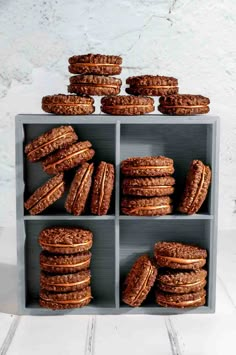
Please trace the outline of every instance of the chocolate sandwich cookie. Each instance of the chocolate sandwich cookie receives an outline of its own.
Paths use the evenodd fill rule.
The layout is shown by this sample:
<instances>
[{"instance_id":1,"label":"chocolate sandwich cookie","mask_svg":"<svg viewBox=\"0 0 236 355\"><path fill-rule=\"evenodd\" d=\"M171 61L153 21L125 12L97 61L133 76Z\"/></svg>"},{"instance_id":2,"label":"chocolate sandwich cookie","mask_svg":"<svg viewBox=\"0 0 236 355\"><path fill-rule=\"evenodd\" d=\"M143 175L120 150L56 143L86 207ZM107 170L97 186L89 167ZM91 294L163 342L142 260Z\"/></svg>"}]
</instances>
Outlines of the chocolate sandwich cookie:
<instances>
[{"instance_id":1,"label":"chocolate sandwich cookie","mask_svg":"<svg viewBox=\"0 0 236 355\"><path fill-rule=\"evenodd\" d=\"M157 285L160 290L170 293L181 294L193 292L197 292L203 289L206 285L206 281L207 271L203 269L198 270L187 271L171 270L164 270L159 272L157 280Z\"/></svg>"},{"instance_id":2,"label":"chocolate sandwich cookie","mask_svg":"<svg viewBox=\"0 0 236 355\"><path fill-rule=\"evenodd\" d=\"M125 178L123 181L122 186L122 190L124 195L147 196L165 196L173 194L174 190L175 179L173 177L167 176L165 177L161 177L157 178L153 177L139 178Z\"/></svg>"},{"instance_id":3,"label":"chocolate sandwich cookie","mask_svg":"<svg viewBox=\"0 0 236 355\"><path fill-rule=\"evenodd\" d=\"M157 274L157 270L150 259L147 255L144 255L139 257L133 265L125 280L122 295L122 301L127 304L133 307L139 307L146 298L149 292L155 281Z\"/></svg>"},{"instance_id":4,"label":"chocolate sandwich cookie","mask_svg":"<svg viewBox=\"0 0 236 355\"><path fill-rule=\"evenodd\" d=\"M199 95L176 94L178 95L172 95L164 96L160 97L159 102L158 110L162 113L168 115L188 115L205 114L209 112L209 108L210 100L206 97Z\"/></svg>"},{"instance_id":5,"label":"chocolate sandwich cookie","mask_svg":"<svg viewBox=\"0 0 236 355\"><path fill-rule=\"evenodd\" d=\"M95 75L79 75L70 77L70 84L68 87L68 92L73 93L99 96L108 95L115 95L119 94L122 81L119 79L112 77L103 76Z\"/></svg>"},{"instance_id":6,"label":"chocolate sandwich cookie","mask_svg":"<svg viewBox=\"0 0 236 355\"><path fill-rule=\"evenodd\" d=\"M88 96L83 96L69 95L60 94L56 95L46 96L42 98L42 108L45 112L49 113L53 113L59 115L85 115L92 114L95 110L94 103L94 99Z\"/></svg>"},{"instance_id":7,"label":"chocolate sandwich cookie","mask_svg":"<svg viewBox=\"0 0 236 355\"><path fill-rule=\"evenodd\" d=\"M92 298L91 293L91 288L88 286L81 290L72 292L64 293L58 293L47 291L42 289L40 292L40 296L39 303L41 307L48 308L54 310L66 309L75 308L80 308L85 306L89 304Z\"/></svg>"},{"instance_id":8,"label":"chocolate sandwich cookie","mask_svg":"<svg viewBox=\"0 0 236 355\"><path fill-rule=\"evenodd\" d=\"M76 142L78 139L77 135L72 127L68 125L69 126L61 126L57 128L54 128L46 132L33 140L25 146L25 152L29 161L33 162L37 161L51 153L56 150L64 148Z\"/></svg>"},{"instance_id":9,"label":"chocolate sandwich cookie","mask_svg":"<svg viewBox=\"0 0 236 355\"><path fill-rule=\"evenodd\" d=\"M45 172L49 174L56 174L63 171L71 169L93 158L95 151L91 148L92 144L88 141L82 141L84 142L79 142L72 145L67 148L60 150L46 158L42 163L42 167Z\"/></svg>"},{"instance_id":10,"label":"chocolate sandwich cookie","mask_svg":"<svg viewBox=\"0 0 236 355\"><path fill-rule=\"evenodd\" d=\"M206 250L201 248L197 246L186 244L178 242L159 242L155 244L154 251L154 255L158 266L171 268L174 269L179 269L194 270L202 268L206 264L207 252Z\"/></svg>"},{"instance_id":11,"label":"chocolate sandwich cookie","mask_svg":"<svg viewBox=\"0 0 236 355\"><path fill-rule=\"evenodd\" d=\"M91 206L91 210L92 214L99 215L106 215L109 209L112 193L114 186L114 168L113 164L105 163L107 162L102 161L97 168L94 179L92 191Z\"/></svg>"},{"instance_id":12,"label":"chocolate sandwich cookie","mask_svg":"<svg viewBox=\"0 0 236 355\"><path fill-rule=\"evenodd\" d=\"M108 114L115 115L142 115L148 113L149 113L155 110L154 104L154 100L152 98L148 97L136 96L138 97L132 96L125 96L119 95L121 96L111 96L103 97L101 101L101 111Z\"/></svg>"},{"instance_id":13,"label":"chocolate sandwich cookie","mask_svg":"<svg viewBox=\"0 0 236 355\"><path fill-rule=\"evenodd\" d=\"M121 201L121 210L124 214L132 216L155 216L171 214L173 210L172 201L170 197L168 196L163 196L161 197L151 197L147 198L131 197L123 197Z\"/></svg>"},{"instance_id":14,"label":"chocolate sandwich cookie","mask_svg":"<svg viewBox=\"0 0 236 355\"><path fill-rule=\"evenodd\" d=\"M123 175L134 177L143 177L147 176L151 177L158 176L167 176L173 174L174 170L173 159L162 156L152 156L148 157L132 157L125 160L121 162L121 171Z\"/></svg>"},{"instance_id":15,"label":"chocolate sandwich cookie","mask_svg":"<svg viewBox=\"0 0 236 355\"><path fill-rule=\"evenodd\" d=\"M93 235L91 231L79 228L71 227L49 227L51 228L46 228L42 230L39 236L39 243L42 248L43 249L51 253L62 254L75 254L82 251L88 251L92 247L93 239Z\"/></svg>"},{"instance_id":16,"label":"chocolate sandwich cookie","mask_svg":"<svg viewBox=\"0 0 236 355\"><path fill-rule=\"evenodd\" d=\"M86 54L84 55L75 55L69 58L69 66L68 68L70 73L77 74L86 74L107 75L119 75L122 69L121 66L122 62L122 58L119 56L110 55L92 54Z\"/></svg>"},{"instance_id":17,"label":"chocolate sandwich cookie","mask_svg":"<svg viewBox=\"0 0 236 355\"><path fill-rule=\"evenodd\" d=\"M88 287L90 283L91 275L89 270L86 270L75 273L62 275L53 275L46 273L42 271L40 274L40 288L48 291L59 292L70 292L83 289L83 288Z\"/></svg>"},{"instance_id":18,"label":"chocolate sandwich cookie","mask_svg":"<svg viewBox=\"0 0 236 355\"><path fill-rule=\"evenodd\" d=\"M208 190L211 180L211 170L209 166L204 165L202 161L198 160L194 160L191 164L187 175L185 187L183 195L178 209L181 213L192 214L198 212L201 207L207 196Z\"/></svg>"},{"instance_id":19,"label":"chocolate sandwich cookie","mask_svg":"<svg viewBox=\"0 0 236 355\"><path fill-rule=\"evenodd\" d=\"M77 171L71 184L71 186L65 203L65 207L67 211L67 212L71 213L75 215L80 215L84 212L87 200L91 186L92 182L92 176L94 168L94 167L93 163L89 164L88 163L84 163Z\"/></svg>"},{"instance_id":20,"label":"chocolate sandwich cookie","mask_svg":"<svg viewBox=\"0 0 236 355\"><path fill-rule=\"evenodd\" d=\"M40 254L40 268L44 271L50 273L58 274L62 274L75 273L81 270L85 270L89 268L91 259L91 254L89 251L85 251L75 254L67 254L69 255L61 254L63 255L56 254L52 254L46 251L42 251Z\"/></svg>"},{"instance_id":21,"label":"chocolate sandwich cookie","mask_svg":"<svg viewBox=\"0 0 236 355\"><path fill-rule=\"evenodd\" d=\"M63 173L62 173L55 176L49 180L42 186L37 189L29 198L25 203L24 205L31 215L35 215L40 213L52 204L62 196L65 190L65 183L63 179Z\"/></svg>"},{"instance_id":22,"label":"chocolate sandwich cookie","mask_svg":"<svg viewBox=\"0 0 236 355\"><path fill-rule=\"evenodd\" d=\"M143 75L139 76L133 76L127 78L126 83L130 85L130 87L125 89L128 94L135 95L159 96L165 95L176 94L178 93L178 81L176 78L164 76L154 75Z\"/></svg>"},{"instance_id":23,"label":"chocolate sandwich cookie","mask_svg":"<svg viewBox=\"0 0 236 355\"><path fill-rule=\"evenodd\" d=\"M202 306L205 304L206 300L206 292L203 288L201 291L184 294L178 294L168 293L162 292L158 290L156 292L156 303L164 307L180 308L197 307Z\"/></svg>"}]
</instances>

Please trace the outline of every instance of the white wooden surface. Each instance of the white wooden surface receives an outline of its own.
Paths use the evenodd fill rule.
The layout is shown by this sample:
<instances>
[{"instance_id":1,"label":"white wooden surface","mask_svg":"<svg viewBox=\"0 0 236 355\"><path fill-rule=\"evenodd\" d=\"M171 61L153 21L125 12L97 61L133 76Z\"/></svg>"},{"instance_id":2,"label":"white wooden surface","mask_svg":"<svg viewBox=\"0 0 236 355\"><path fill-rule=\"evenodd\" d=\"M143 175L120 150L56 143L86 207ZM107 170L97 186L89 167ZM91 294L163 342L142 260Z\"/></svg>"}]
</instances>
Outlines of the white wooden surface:
<instances>
[{"instance_id":1,"label":"white wooden surface","mask_svg":"<svg viewBox=\"0 0 236 355\"><path fill-rule=\"evenodd\" d=\"M137 355L145 354L152 355L222 355L235 354L234 345L236 337L236 232L220 233L218 247L217 294L217 309L215 314L205 315L152 316L62 316L44 317L20 316L4 313L0 313L0 355L6 354L11 355L63 354L100 355L124 355L128 354ZM16 260L15 251L10 249L8 245L14 245L15 234L13 229L2 229L0 235L0 278L1 282L0 299L0 312L5 312L13 313L16 308L15 289Z\"/></svg>"}]
</instances>

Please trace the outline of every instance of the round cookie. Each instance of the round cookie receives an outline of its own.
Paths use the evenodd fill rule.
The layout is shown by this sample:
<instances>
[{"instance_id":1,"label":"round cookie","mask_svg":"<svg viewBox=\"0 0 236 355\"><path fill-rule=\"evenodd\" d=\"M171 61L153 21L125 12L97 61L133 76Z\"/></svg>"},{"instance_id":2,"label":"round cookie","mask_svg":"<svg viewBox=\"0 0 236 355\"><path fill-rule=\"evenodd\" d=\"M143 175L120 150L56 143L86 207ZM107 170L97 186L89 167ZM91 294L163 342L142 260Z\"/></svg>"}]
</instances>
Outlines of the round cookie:
<instances>
[{"instance_id":1,"label":"round cookie","mask_svg":"<svg viewBox=\"0 0 236 355\"><path fill-rule=\"evenodd\" d=\"M97 168L94 178L92 190L91 205L91 210L92 214L99 215L106 215L109 209L112 193L114 186L114 168L113 164L105 163L107 162L102 161Z\"/></svg>"},{"instance_id":2,"label":"round cookie","mask_svg":"<svg viewBox=\"0 0 236 355\"><path fill-rule=\"evenodd\" d=\"M139 257L133 265L125 280L122 295L122 301L127 304L133 307L137 307L141 305L146 298L149 292L155 281L157 273L157 270L150 259L147 255L144 255Z\"/></svg>"},{"instance_id":3,"label":"round cookie","mask_svg":"<svg viewBox=\"0 0 236 355\"><path fill-rule=\"evenodd\" d=\"M89 286L91 277L90 270L85 270L75 273L71 274L59 275L52 275L41 271L40 276L40 288L48 291L59 292L70 292L80 290L88 286Z\"/></svg>"},{"instance_id":4,"label":"round cookie","mask_svg":"<svg viewBox=\"0 0 236 355\"><path fill-rule=\"evenodd\" d=\"M159 242L155 244L154 251L154 255L158 266L162 267L166 267L174 269L194 270L202 268L206 263L207 254L206 250L194 245L191 245L178 242Z\"/></svg>"},{"instance_id":5,"label":"round cookie","mask_svg":"<svg viewBox=\"0 0 236 355\"><path fill-rule=\"evenodd\" d=\"M72 93L81 94L100 96L107 95L115 95L119 94L122 82L121 80L113 77L102 76L96 75L78 75L70 77L70 84L68 87L68 92Z\"/></svg>"},{"instance_id":6,"label":"round cookie","mask_svg":"<svg viewBox=\"0 0 236 355\"><path fill-rule=\"evenodd\" d=\"M122 62L122 58L119 56L110 55L92 54L86 54L84 55L75 55L69 58L69 66L68 68L70 73L77 74L85 74L106 75L119 75L122 69L121 66Z\"/></svg>"},{"instance_id":7,"label":"round cookie","mask_svg":"<svg viewBox=\"0 0 236 355\"><path fill-rule=\"evenodd\" d=\"M67 212L71 213L75 215L80 215L84 212L89 193L91 187L92 181L92 176L94 168L94 164L93 163L89 164L88 163L84 163L77 171L71 184L69 192L65 203L65 207L67 211Z\"/></svg>"},{"instance_id":8,"label":"round cookie","mask_svg":"<svg viewBox=\"0 0 236 355\"><path fill-rule=\"evenodd\" d=\"M91 288L88 286L81 290L72 292L64 293L58 293L47 291L42 289L40 292L40 296L39 303L41 307L48 308L54 310L66 309L75 308L80 308L85 306L89 304L92 298L91 293Z\"/></svg>"},{"instance_id":9,"label":"round cookie","mask_svg":"<svg viewBox=\"0 0 236 355\"><path fill-rule=\"evenodd\" d=\"M69 255L64 254L60 255L61 254L52 254L46 251L42 251L40 254L40 266L41 270L49 273L60 274L64 274L73 273L77 272L81 270L85 270L89 268L91 259L91 253L88 251L81 252L76 254L67 254Z\"/></svg>"},{"instance_id":10,"label":"round cookie","mask_svg":"<svg viewBox=\"0 0 236 355\"><path fill-rule=\"evenodd\" d=\"M197 307L202 306L205 304L206 300L206 291L203 289L199 291L191 293L183 294L179 294L167 293L157 290L156 293L156 303L161 306L165 307L180 308Z\"/></svg>"},{"instance_id":11,"label":"round cookie","mask_svg":"<svg viewBox=\"0 0 236 355\"><path fill-rule=\"evenodd\" d=\"M51 253L62 254L75 254L82 251L88 251L92 247L93 239L93 235L91 231L79 228L71 227L52 227L43 229L39 235L38 241L43 250L45 250Z\"/></svg>"},{"instance_id":12,"label":"round cookie","mask_svg":"<svg viewBox=\"0 0 236 355\"><path fill-rule=\"evenodd\" d=\"M107 96L102 98L101 103L101 111L108 114L115 115L142 115L148 113L149 113L155 110L154 104L154 100L152 98L139 96L135 97L135 96L120 95L118 96Z\"/></svg>"},{"instance_id":13,"label":"round cookie","mask_svg":"<svg viewBox=\"0 0 236 355\"><path fill-rule=\"evenodd\" d=\"M203 269L198 270L186 271L180 270L182 271L176 270L163 270L159 272L157 280L157 285L159 290L170 293L181 294L193 292L197 292L203 289L206 285L206 281L207 271Z\"/></svg>"},{"instance_id":14,"label":"round cookie","mask_svg":"<svg viewBox=\"0 0 236 355\"><path fill-rule=\"evenodd\" d=\"M209 112L209 106L210 100L206 97L200 95L180 94L175 95L169 95L160 97L159 102L158 110L162 113L168 115L188 115L205 114Z\"/></svg>"},{"instance_id":15,"label":"round cookie","mask_svg":"<svg viewBox=\"0 0 236 355\"><path fill-rule=\"evenodd\" d=\"M187 176L186 183L184 191L178 210L182 213L188 214L190 215L198 212L206 198L211 180L211 169L207 166L203 164L200 160L194 160L191 164Z\"/></svg>"},{"instance_id":16,"label":"round cookie","mask_svg":"<svg viewBox=\"0 0 236 355\"><path fill-rule=\"evenodd\" d=\"M46 132L33 140L25 146L25 152L29 161L33 162L37 161L58 149L64 148L76 142L78 138L72 126L68 125L69 126L61 126L57 128L54 128Z\"/></svg>"},{"instance_id":17,"label":"round cookie","mask_svg":"<svg viewBox=\"0 0 236 355\"><path fill-rule=\"evenodd\" d=\"M93 98L87 96L67 95L61 94L56 95L46 96L42 98L42 108L45 112L60 115L87 115L91 114L95 111L95 107L93 106L94 102Z\"/></svg>"},{"instance_id":18,"label":"round cookie","mask_svg":"<svg viewBox=\"0 0 236 355\"><path fill-rule=\"evenodd\" d=\"M122 161L121 164L121 171L123 175L134 177L143 177L150 176L148 177L162 176L166 176L170 175L174 173L174 165L173 159L162 156L151 156L149 157L132 157Z\"/></svg>"},{"instance_id":19,"label":"round cookie","mask_svg":"<svg viewBox=\"0 0 236 355\"><path fill-rule=\"evenodd\" d=\"M45 210L45 209L51 205L62 196L65 190L65 186L64 177L63 173L62 173L55 176L49 180L43 185L34 191L34 192L28 199L24 204L25 207L31 215L36 215L40 213Z\"/></svg>"},{"instance_id":20,"label":"round cookie","mask_svg":"<svg viewBox=\"0 0 236 355\"><path fill-rule=\"evenodd\" d=\"M168 177L151 178L153 177L139 178L126 178L123 180L122 187L122 191L124 195L145 196L165 196L173 194L174 190L175 179L173 177L167 176Z\"/></svg>"},{"instance_id":21,"label":"round cookie","mask_svg":"<svg viewBox=\"0 0 236 355\"><path fill-rule=\"evenodd\" d=\"M126 92L131 95L158 96L173 94L178 94L178 81L176 78L164 76L154 75L142 75L140 76L133 76L127 78L126 83L130 85L130 87L126 88Z\"/></svg>"},{"instance_id":22,"label":"round cookie","mask_svg":"<svg viewBox=\"0 0 236 355\"><path fill-rule=\"evenodd\" d=\"M147 198L131 197L123 197L121 201L121 210L124 214L132 216L157 216L171 214L173 210L172 201L169 196L164 196L160 197L151 197Z\"/></svg>"},{"instance_id":23,"label":"round cookie","mask_svg":"<svg viewBox=\"0 0 236 355\"><path fill-rule=\"evenodd\" d=\"M79 142L72 145L67 148L62 149L51 155L45 159L42 163L42 167L45 172L49 174L56 174L63 171L71 169L93 158L95 151L91 148L92 144L88 141L82 141L84 142Z\"/></svg>"}]
</instances>

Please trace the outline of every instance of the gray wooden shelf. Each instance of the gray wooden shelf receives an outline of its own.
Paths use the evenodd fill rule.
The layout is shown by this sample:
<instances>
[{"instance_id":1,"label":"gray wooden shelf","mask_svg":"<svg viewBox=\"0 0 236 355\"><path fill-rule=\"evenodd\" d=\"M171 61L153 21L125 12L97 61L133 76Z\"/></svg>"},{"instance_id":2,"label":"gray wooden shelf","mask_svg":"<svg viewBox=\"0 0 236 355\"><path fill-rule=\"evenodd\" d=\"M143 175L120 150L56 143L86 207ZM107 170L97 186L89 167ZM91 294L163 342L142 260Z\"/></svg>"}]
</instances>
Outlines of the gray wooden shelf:
<instances>
[{"instance_id":1,"label":"gray wooden shelf","mask_svg":"<svg viewBox=\"0 0 236 355\"><path fill-rule=\"evenodd\" d=\"M219 118L208 115L203 116L181 117L158 115L135 116L129 117L101 115L81 116L57 116L45 115L17 115L16 120L16 194L17 228L18 288L19 313L37 315L74 314L168 314L193 313L209 313L215 311L216 260L217 240L217 211L219 140ZM23 205L24 201L35 189L49 178L42 170L39 163L30 163L24 158L24 144L45 131L63 124L72 124L81 140L90 140L96 152L95 163L103 160L113 163L116 168L116 182L109 215L100 217L91 215L73 216L66 213L64 208L65 196L50 207L41 215L33 216L25 214ZM209 256L207 262L208 277L207 290L207 302L205 306L194 309L183 310L158 307L154 302L154 296L152 292L142 306L134 309L122 303L120 293L124 279L136 258L143 253L153 254L154 243L161 240L189 242L207 248ZM178 199L183 189L186 175L190 162L194 159L200 159L211 166L213 175L211 187L207 198L199 213L191 216L176 214L158 217L136 217L122 215L120 211L120 162L128 156L166 155L174 159L176 184L176 199ZM38 307L39 283L39 260L40 248L37 241L38 235L43 228L55 225L66 226L77 226L90 229L94 235L91 266L93 299L90 305L82 309L56 312Z\"/></svg>"}]
</instances>

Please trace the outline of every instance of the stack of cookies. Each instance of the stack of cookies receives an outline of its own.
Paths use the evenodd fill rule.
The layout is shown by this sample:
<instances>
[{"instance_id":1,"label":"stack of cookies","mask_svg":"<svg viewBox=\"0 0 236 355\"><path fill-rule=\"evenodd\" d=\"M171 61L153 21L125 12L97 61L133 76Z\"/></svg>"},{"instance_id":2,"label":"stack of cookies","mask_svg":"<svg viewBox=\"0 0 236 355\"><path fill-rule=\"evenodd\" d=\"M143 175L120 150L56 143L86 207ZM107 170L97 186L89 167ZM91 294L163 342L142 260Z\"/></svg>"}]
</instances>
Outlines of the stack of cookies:
<instances>
[{"instance_id":1,"label":"stack of cookies","mask_svg":"<svg viewBox=\"0 0 236 355\"><path fill-rule=\"evenodd\" d=\"M172 200L170 196L174 191L175 179L171 176L174 172L173 160L163 156L153 156L151 157L139 157L129 158L121 162L121 171L124 177L122 187L123 196L121 202L121 209L123 214L134 216L154 216L170 214L173 211Z\"/></svg>"},{"instance_id":2,"label":"stack of cookies","mask_svg":"<svg viewBox=\"0 0 236 355\"><path fill-rule=\"evenodd\" d=\"M41 307L49 308L55 310L82 307L88 305L92 298L90 284L91 275L89 269L91 258L90 250L93 242L93 235L91 231L79 228L65 227L53 227L42 230L39 236L39 243L43 250L40 255L40 297L39 302Z\"/></svg>"},{"instance_id":3,"label":"stack of cookies","mask_svg":"<svg viewBox=\"0 0 236 355\"><path fill-rule=\"evenodd\" d=\"M168 307L186 308L187 307L196 307L204 305L206 301L206 292L204 288L206 284L207 271L202 268L206 263L207 251L197 246L174 242L159 242L155 244L154 255L158 268L156 299L156 303L161 306Z\"/></svg>"}]
</instances>

